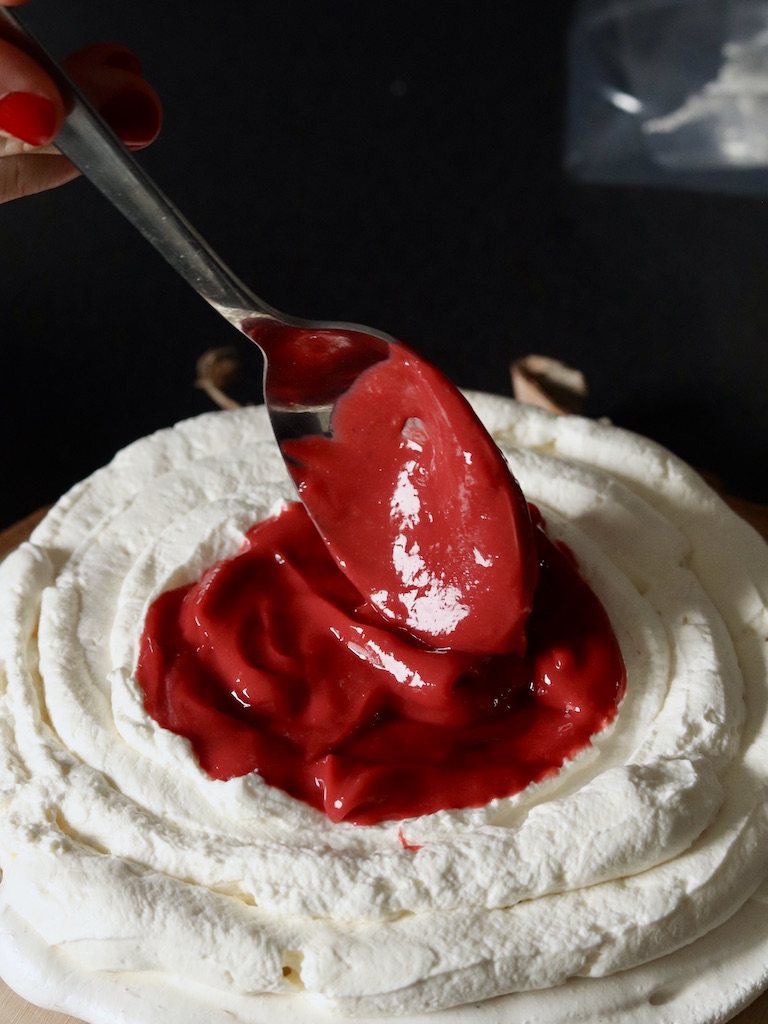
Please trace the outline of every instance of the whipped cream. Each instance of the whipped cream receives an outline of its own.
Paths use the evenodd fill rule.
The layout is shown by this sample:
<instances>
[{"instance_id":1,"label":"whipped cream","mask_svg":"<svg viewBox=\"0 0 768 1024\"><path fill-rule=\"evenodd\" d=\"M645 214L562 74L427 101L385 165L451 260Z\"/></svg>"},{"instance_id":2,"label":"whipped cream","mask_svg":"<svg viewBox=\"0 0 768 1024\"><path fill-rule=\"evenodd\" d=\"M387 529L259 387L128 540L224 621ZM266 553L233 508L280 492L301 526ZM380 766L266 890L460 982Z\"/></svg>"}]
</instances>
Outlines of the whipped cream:
<instances>
[{"instance_id":1,"label":"whipped cream","mask_svg":"<svg viewBox=\"0 0 768 1024\"><path fill-rule=\"evenodd\" d=\"M483 807L364 827L336 823L253 776L214 782L197 765L187 741L160 728L147 714L133 673L146 609L160 592L195 580L209 564L238 552L247 528L294 495L262 408L208 414L138 441L63 498L24 544L0 565L0 867L0 972L25 995L92 1019L259 1024L267 1020L327 1020L329 1015L418 1015L513 993L553 1011L570 992L588 1019L597 1006L635 1005L642 977L655 992L674 958L701 947L736 914L754 914L753 893L768 871L768 728L764 715L768 668L768 547L689 468L660 447L625 431L575 417L556 417L506 399L471 393L470 399L507 458L528 499L542 509L550 534L568 544L610 616L627 667L627 691L616 720L555 777ZM651 1021L659 1007L639 998Z\"/></svg>"}]
</instances>

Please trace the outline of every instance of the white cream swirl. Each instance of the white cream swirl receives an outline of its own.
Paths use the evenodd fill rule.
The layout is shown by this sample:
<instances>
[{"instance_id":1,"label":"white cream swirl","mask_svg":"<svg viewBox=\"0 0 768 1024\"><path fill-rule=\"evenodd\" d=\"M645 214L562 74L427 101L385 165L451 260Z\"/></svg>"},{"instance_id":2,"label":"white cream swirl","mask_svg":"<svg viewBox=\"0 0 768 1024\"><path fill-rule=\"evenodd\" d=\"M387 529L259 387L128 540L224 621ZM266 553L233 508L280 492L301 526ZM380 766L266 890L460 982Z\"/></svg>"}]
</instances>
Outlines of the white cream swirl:
<instances>
[{"instance_id":1,"label":"white cream swirl","mask_svg":"<svg viewBox=\"0 0 768 1024\"><path fill-rule=\"evenodd\" d=\"M0 866L0 963L7 961L9 936L31 931L60 973L62 957L74 974L154 972L172 993L189 986L207 993L207 1022L261 1022L288 1005L298 1013L404 1014L444 1008L516 991L549 990L575 976L602 977L663 957L719 925L747 900L767 871L768 548L693 472L664 450L634 435L575 417L555 417L504 399L470 395L529 498L541 509L551 533L569 544L609 613L627 664L628 688L616 722L556 777L490 806L363 828L332 824L320 813L251 777L213 782L200 770L186 741L161 729L146 713L133 672L145 611L159 592L195 579L206 566L237 551L247 527L292 493L262 408L209 414L137 442L61 500L31 538L0 566ZM136 1020L173 1020L144 1006Z\"/></svg>"}]
</instances>

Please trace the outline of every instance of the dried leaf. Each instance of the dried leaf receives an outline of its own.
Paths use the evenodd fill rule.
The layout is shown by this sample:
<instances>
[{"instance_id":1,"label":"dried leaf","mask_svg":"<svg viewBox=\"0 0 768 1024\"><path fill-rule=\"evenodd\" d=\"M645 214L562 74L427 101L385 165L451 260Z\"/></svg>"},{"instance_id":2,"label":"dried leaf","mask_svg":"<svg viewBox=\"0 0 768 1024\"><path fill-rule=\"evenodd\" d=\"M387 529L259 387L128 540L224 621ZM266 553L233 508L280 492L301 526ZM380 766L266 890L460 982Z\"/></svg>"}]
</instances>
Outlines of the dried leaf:
<instances>
[{"instance_id":1,"label":"dried leaf","mask_svg":"<svg viewBox=\"0 0 768 1024\"><path fill-rule=\"evenodd\" d=\"M510 365L513 392L516 400L540 407L557 414L582 413L588 394L588 389L585 377L581 372L555 359L541 355L531 354L513 361Z\"/></svg>"},{"instance_id":2,"label":"dried leaf","mask_svg":"<svg viewBox=\"0 0 768 1024\"><path fill-rule=\"evenodd\" d=\"M233 345L208 349L197 360L195 386L206 392L213 401L223 409L239 409L241 405L225 391L242 376L242 361L237 349Z\"/></svg>"}]
</instances>

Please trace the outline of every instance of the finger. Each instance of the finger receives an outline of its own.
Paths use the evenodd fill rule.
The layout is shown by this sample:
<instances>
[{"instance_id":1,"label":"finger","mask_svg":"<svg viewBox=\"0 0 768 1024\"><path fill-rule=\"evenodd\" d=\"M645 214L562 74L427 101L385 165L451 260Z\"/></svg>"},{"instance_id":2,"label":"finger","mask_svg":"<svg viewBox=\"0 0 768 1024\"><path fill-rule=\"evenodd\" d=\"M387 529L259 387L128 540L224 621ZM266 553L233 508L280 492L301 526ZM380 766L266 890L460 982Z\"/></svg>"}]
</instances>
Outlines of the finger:
<instances>
[{"instance_id":1,"label":"finger","mask_svg":"<svg viewBox=\"0 0 768 1024\"><path fill-rule=\"evenodd\" d=\"M140 75L141 66L137 57L129 50L117 44L101 43L81 49L63 61L64 66L94 106L128 147L135 149L148 145L158 136L162 123L162 108L156 92Z\"/></svg>"},{"instance_id":2,"label":"finger","mask_svg":"<svg viewBox=\"0 0 768 1024\"><path fill-rule=\"evenodd\" d=\"M35 193L76 177L78 172L49 142L57 132L64 114L63 102L52 81L27 55L0 36L0 201ZM113 43L102 43L80 50L62 63L93 104L130 149L139 149L151 143L159 132L162 120L161 105L155 92L141 76L140 61L129 49Z\"/></svg>"},{"instance_id":3,"label":"finger","mask_svg":"<svg viewBox=\"0 0 768 1024\"><path fill-rule=\"evenodd\" d=\"M64 105L55 84L33 59L5 39L0 37L0 132L35 146L48 144L57 132L64 114Z\"/></svg>"},{"instance_id":4,"label":"finger","mask_svg":"<svg viewBox=\"0 0 768 1024\"><path fill-rule=\"evenodd\" d=\"M142 70L141 63L137 55L131 50L121 44L109 41L96 43L83 47L66 58L62 63L69 68L84 63L94 66L103 66L117 68L140 76Z\"/></svg>"},{"instance_id":5,"label":"finger","mask_svg":"<svg viewBox=\"0 0 768 1024\"><path fill-rule=\"evenodd\" d=\"M137 57L129 49L114 43L100 43L82 49L61 62L98 110L129 148L138 149L150 144L158 135L162 121L161 105L155 91L140 75L141 66ZM32 146L43 146L50 142L60 126L64 111L62 100L52 80L29 56L0 37L0 134L14 137Z\"/></svg>"},{"instance_id":6,"label":"finger","mask_svg":"<svg viewBox=\"0 0 768 1024\"><path fill-rule=\"evenodd\" d=\"M43 155L38 153L7 157L0 160L0 203L16 198L33 194L64 183L76 177L79 171L61 155Z\"/></svg>"}]
</instances>

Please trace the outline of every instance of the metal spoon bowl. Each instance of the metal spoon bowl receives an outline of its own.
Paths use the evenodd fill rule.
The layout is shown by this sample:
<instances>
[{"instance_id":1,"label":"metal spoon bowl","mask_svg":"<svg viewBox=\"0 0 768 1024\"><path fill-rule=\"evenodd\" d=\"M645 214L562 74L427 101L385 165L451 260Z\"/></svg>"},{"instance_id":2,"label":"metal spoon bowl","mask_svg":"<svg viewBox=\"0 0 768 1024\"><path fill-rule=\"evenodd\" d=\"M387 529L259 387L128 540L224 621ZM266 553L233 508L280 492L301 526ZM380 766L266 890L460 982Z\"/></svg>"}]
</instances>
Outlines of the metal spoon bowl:
<instances>
[{"instance_id":1,"label":"metal spoon bowl","mask_svg":"<svg viewBox=\"0 0 768 1024\"><path fill-rule=\"evenodd\" d=\"M54 142L56 146L148 240L170 264L213 308L261 349L264 357L264 399L278 443L310 434L327 434L334 405L365 369L388 356L389 346L398 343L384 332L353 324L304 320L281 313L253 294L235 275L162 192L115 135L56 60L10 10L0 6L0 24L5 24L10 38L38 61L59 87L68 112Z\"/></svg>"}]
</instances>

